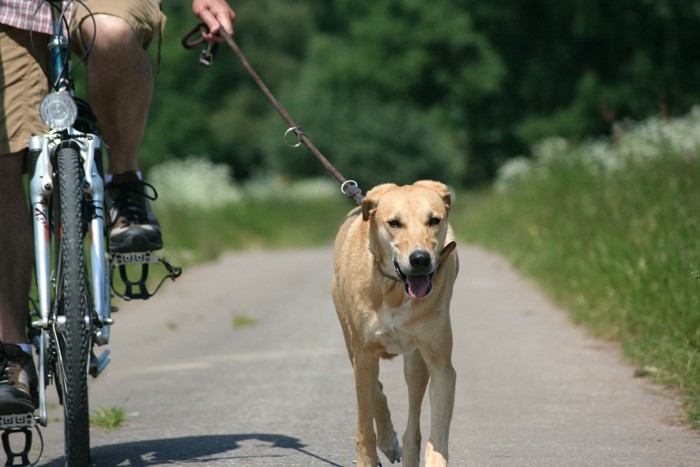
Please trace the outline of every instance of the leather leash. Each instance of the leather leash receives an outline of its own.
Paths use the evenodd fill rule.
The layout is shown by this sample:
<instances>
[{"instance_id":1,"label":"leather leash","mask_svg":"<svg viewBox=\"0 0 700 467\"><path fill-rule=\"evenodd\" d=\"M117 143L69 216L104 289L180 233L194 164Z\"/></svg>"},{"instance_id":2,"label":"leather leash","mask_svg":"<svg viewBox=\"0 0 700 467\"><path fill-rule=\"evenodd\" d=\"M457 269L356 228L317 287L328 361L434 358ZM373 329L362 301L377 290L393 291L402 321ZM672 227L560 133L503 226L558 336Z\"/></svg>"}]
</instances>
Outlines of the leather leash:
<instances>
[{"instance_id":1,"label":"leather leash","mask_svg":"<svg viewBox=\"0 0 700 467\"><path fill-rule=\"evenodd\" d=\"M355 181L346 179L327 159L314 145L300 126L296 124L283 106L278 101L253 68L237 44L230 35L221 29L219 34L227 44L256 84L280 115L289 127L285 134L285 143L292 147L298 147L302 142L319 161L325 169L341 186L341 192L347 196L353 198L359 204L364 198L360 189ZM193 39L196 34L206 30L206 25L199 23L182 38L182 45L187 49L192 49L201 45L206 42L202 37ZM219 45L217 42L208 42L200 55L200 65L211 66ZM291 132L296 135L298 142L291 144L288 139Z\"/></svg>"}]
</instances>

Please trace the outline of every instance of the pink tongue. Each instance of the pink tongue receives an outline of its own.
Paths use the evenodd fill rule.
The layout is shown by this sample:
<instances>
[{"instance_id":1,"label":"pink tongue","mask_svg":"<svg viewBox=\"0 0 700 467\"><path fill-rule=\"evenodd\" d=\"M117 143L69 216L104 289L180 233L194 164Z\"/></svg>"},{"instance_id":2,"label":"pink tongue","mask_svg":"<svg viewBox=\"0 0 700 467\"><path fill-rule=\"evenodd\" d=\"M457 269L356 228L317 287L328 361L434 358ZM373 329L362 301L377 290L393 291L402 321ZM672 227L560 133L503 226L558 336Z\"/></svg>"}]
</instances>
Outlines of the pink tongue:
<instances>
[{"instance_id":1,"label":"pink tongue","mask_svg":"<svg viewBox=\"0 0 700 467\"><path fill-rule=\"evenodd\" d=\"M406 277L407 288L409 295L414 299L420 299L425 297L429 291L431 282L429 275L410 275Z\"/></svg>"}]
</instances>

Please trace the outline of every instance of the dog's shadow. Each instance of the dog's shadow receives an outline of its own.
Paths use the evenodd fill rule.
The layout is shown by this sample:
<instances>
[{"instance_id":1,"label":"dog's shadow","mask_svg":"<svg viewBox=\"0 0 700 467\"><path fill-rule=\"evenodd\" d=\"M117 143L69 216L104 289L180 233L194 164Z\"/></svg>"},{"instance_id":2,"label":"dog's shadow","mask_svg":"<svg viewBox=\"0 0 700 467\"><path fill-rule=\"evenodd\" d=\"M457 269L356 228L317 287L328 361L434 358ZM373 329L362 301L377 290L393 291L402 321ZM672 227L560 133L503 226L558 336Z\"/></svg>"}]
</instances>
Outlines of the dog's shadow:
<instances>
[{"instance_id":1,"label":"dog's shadow","mask_svg":"<svg viewBox=\"0 0 700 467\"><path fill-rule=\"evenodd\" d=\"M210 435L183 437L168 439L147 440L95 447L91 449L92 466L126 465L136 467L171 464L176 465L183 463L192 464L213 465L217 460L227 464L238 457L233 451L239 449L242 442L255 441L266 444L265 451L260 453L259 457L280 457L285 454L271 454L268 448L274 448L297 451L309 457L309 464L314 460L319 463L324 463L330 466L341 466L329 460L305 450L305 445L297 438L276 434L233 434L229 435ZM53 459L43 465L53 467L64 466L64 458ZM250 459L257 456L246 453L245 457ZM224 454L223 457L216 456Z\"/></svg>"}]
</instances>

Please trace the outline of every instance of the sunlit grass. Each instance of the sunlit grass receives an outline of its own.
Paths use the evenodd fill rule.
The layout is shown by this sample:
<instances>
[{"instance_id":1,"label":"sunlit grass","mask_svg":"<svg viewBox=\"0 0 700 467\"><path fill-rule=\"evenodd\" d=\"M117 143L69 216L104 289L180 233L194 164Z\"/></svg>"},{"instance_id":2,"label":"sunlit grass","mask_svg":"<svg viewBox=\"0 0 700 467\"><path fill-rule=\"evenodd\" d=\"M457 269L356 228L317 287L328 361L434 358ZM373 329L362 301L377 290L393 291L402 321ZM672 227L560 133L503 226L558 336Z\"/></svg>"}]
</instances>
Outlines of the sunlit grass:
<instances>
[{"instance_id":1,"label":"sunlit grass","mask_svg":"<svg viewBox=\"0 0 700 467\"><path fill-rule=\"evenodd\" d=\"M456 209L456 229L469 239L506 254L515 266L533 278L561 305L571 311L571 317L600 337L622 342L625 355L641 369L655 369L638 372L674 387L684 394L690 421L700 423L700 282L697 277L700 266L700 161L695 143L697 127L681 121L678 126L694 134L686 134L667 121L670 131L658 124L642 125L621 136L625 146L619 151L615 141L598 142L594 145L564 145L548 157L535 159L530 166L500 185L498 190L472 194ZM599 149L603 143L609 152L601 159L592 158L590 151Z\"/></svg>"},{"instance_id":2,"label":"sunlit grass","mask_svg":"<svg viewBox=\"0 0 700 467\"><path fill-rule=\"evenodd\" d=\"M161 209L156 203L154 207L163 231L165 247L163 254L181 265L217 258L224 251L271 248L275 249L309 247L331 243L344 216L356 204L338 192L335 195L300 199L296 196L259 199L248 197L238 202L230 203L213 210L188 207L183 208L173 207Z\"/></svg>"},{"instance_id":3,"label":"sunlit grass","mask_svg":"<svg viewBox=\"0 0 700 467\"><path fill-rule=\"evenodd\" d=\"M126 420L127 417L125 408L116 406L108 408L101 406L90 415L90 424L93 426L98 427L108 432L113 431L120 427Z\"/></svg>"}]
</instances>

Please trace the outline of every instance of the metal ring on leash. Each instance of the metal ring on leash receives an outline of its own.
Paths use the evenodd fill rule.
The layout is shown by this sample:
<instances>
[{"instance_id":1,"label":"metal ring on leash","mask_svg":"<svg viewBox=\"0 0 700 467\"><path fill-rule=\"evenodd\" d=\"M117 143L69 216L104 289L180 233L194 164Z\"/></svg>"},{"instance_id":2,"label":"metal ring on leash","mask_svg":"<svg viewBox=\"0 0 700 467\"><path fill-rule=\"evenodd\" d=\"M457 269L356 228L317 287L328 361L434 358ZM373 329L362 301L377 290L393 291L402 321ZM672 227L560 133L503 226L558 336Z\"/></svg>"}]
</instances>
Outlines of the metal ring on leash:
<instances>
[{"instance_id":1,"label":"metal ring on leash","mask_svg":"<svg viewBox=\"0 0 700 467\"><path fill-rule=\"evenodd\" d=\"M305 134L301 128L302 127L291 127L286 130L284 135L284 139L285 143L290 147L294 148L299 147L302 143L300 136ZM291 144L288 139L290 132L294 132L298 139L295 144Z\"/></svg>"},{"instance_id":2,"label":"metal ring on leash","mask_svg":"<svg viewBox=\"0 0 700 467\"><path fill-rule=\"evenodd\" d=\"M352 196L358 187L358 185L356 181L352 180L347 180L341 184L341 192L347 196Z\"/></svg>"}]
</instances>

